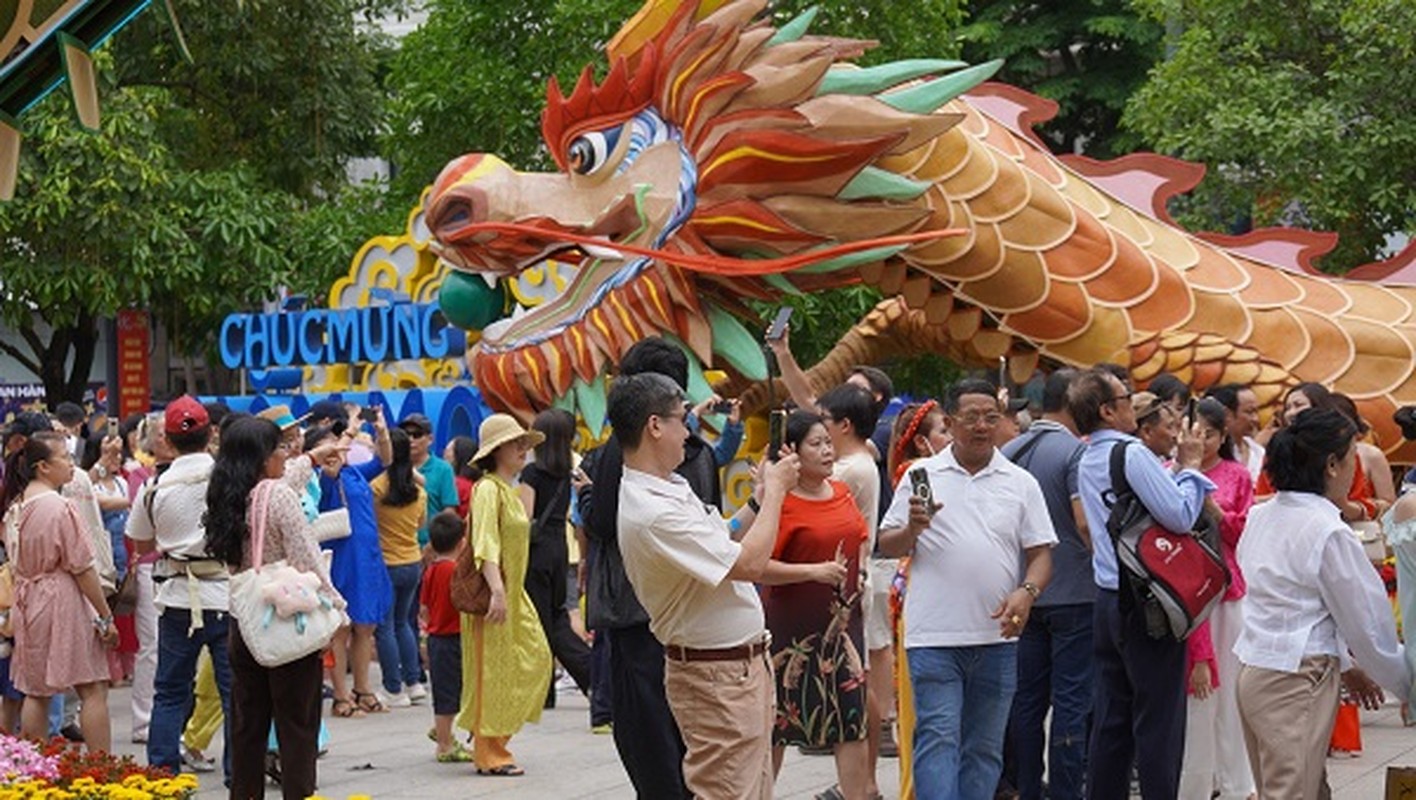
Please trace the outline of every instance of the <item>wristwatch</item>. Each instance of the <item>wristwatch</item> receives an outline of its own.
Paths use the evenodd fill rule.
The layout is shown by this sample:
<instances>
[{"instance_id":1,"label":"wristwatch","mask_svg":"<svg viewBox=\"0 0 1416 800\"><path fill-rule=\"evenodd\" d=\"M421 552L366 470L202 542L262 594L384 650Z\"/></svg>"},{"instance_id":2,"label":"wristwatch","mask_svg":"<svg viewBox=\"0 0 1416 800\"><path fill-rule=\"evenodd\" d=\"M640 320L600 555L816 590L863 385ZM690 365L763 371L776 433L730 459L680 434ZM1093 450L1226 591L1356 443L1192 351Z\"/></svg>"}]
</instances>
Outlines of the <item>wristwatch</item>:
<instances>
[{"instance_id":1,"label":"wristwatch","mask_svg":"<svg viewBox=\"0 0 1416 800\"><path fill-rule=\"evenodd\" d=\"M1023 583L1020 588L1021 588L1025 591L1035 600L1039 597L1041 590L1032 582L1028 581Z\"/></svg>"}]
</instances>

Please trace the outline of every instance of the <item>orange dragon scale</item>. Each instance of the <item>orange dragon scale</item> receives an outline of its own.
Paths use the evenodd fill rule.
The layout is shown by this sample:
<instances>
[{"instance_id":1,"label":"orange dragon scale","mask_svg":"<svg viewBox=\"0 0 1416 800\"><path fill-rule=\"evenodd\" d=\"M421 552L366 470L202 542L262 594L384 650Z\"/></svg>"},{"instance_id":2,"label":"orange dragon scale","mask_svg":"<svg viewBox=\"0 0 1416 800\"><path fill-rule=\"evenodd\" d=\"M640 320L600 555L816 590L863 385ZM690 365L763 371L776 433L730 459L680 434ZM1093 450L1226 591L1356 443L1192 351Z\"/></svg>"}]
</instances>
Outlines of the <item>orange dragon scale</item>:
<instances>
[{"instance_id":1,"label":"orange dragon scale","mask_svg":"<svg viewBox=\"0 0 1416 800\"><path fill-rule=\"evenodd\" d=\"M1249 382L1266 405L1297 381L1318 381L1351 395L1396 459L1412 461L1390 416L1397 406L1416 402L1416 245L1387 263L1366 265L1343 280L1318 273L1312 262L1334 245L1330 234L1284 229L1229 237L1184 231L1166 214L1166 200L1197 185L1204 167L1147 153L1106 162L1051 154L1031 128L1052 118L1057 106L1014 87L987 82L999 65L916 59L860 69L851 62L873 43L812 34L810 13L777 29L766 20L764 0L650 0L607 45L606 79L597 84L588 68L568 94L552 80L541 128L559 173L521 173L491 154L469 154L449 162L430 192L427 217L440 257L455 271L508 279L550 258L578 266L563 294L522 315L490 324L468 357L474 378L493 404L524 417L553 404L603 414L606 375L632 343L652 334L672 337L699 366L725 369L744 386L767 377L745 300L866 283L894 296L858 325L866 344L841 358L886 357L927 348L966 363L995 364L1001 355L1017 379L1041 364L1085 366L1104 360L1126 364L1140 386L1165 369L1203 389L1216 382ZM822 381L835 380L823 363L812 373Z\"/></svg>"}]
</instances>

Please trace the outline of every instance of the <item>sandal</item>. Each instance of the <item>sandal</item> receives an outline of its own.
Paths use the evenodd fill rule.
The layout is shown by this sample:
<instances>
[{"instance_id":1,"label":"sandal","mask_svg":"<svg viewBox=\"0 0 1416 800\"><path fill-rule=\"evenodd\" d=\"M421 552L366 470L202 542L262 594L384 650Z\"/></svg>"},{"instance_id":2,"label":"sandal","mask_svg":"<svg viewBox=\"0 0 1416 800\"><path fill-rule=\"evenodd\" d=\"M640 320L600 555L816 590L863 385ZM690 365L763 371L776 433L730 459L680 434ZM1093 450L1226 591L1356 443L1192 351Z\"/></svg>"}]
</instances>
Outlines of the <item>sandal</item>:
<instances>
[{"instance_id":1,"label":"sandal","mask_svg":"<svg viewBox=\"0 0 1416 800\"><path fill-rule=\"evenodd\" d=\"M473 754L466 750L460 743L455 745L452 749L446 752L436 754L436 761L439 763L469 763L473 761Z\"/></svg>"},{"instance_id":2,"label":"sandal","mask_svg":"<svg viewBox=\"0 0 1416 800\"><path fill-rule=\"evenodd\" d=\"M379 699L376 694L370 693L360 692L356 690L354 694L355 701L359 709L368 713L383 713L389 710Z\"/></svg>"},{"instance_id":3,"label":"sandal","mask_svg":"<svg viewBox=\"0 0 1416 800\"><path fill-rule=\"evenodd\" d=\"M357 706L354 702L349 699L343 698L335 698L332 703L331 708L331 716L338 718L361 718L367 715L365 710Z\"/></svg>"},{"instance_id":4,"label":"sandal","mask_svg":"<svg viewBox=\"0 0 1416 800\"><path fill-rule=\"evenodd\" d=\"M482 776L515 777L524 776L526 771L514 764L506 764L498 767L487 769L477 768L477 774Z\"/></svg>"}]
</instances>

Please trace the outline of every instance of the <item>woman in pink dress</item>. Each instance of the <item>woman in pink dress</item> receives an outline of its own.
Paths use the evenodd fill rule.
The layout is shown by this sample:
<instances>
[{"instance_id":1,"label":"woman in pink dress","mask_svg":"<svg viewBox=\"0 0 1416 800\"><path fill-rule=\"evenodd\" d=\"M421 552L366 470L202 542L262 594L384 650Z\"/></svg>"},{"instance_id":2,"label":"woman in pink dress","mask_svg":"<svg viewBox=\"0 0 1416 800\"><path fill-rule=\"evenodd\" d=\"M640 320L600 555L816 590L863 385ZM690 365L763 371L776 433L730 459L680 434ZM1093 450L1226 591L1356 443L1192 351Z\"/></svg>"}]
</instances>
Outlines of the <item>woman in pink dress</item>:
<instances>
[{"instance_id":1,"label":"woman in pink dress","mask_svg":"<svg viewBox=\"0 0 1416 800\"><path fill-rule=\"evenodd\" d=\"M74 464L60 433L38 432L6 460L0 503L4 508L5 547L14 575L17 597L12 611L15 635L11 680L26 695L21 714L22 735L42 739L47 735L49 698L72 687L81 699L79 724L88 750L109 751L111 744L107 698L108 665L105 646L116 645L118 633L94 568L94 550L76 508L57 491L73 477Z\"/></svg>"}]
</instances>

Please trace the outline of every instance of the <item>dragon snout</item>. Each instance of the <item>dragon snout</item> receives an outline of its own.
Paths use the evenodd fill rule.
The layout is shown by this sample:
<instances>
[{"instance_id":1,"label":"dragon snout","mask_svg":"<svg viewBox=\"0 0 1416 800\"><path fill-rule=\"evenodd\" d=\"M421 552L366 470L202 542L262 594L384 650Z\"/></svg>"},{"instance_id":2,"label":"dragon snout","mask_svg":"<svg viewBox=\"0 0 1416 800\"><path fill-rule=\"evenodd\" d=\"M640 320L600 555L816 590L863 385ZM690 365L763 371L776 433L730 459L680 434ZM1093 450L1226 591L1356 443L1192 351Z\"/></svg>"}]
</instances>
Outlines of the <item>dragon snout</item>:
<instances>
[{"instance_id":1,"label":"dragon snout","mask_svg":"<svg viewBox=\"0 0 1416 800\"><path fill-rule=\"evenodd\" d=\"M481 193L459 193L446 195L439 199L429 213L429 228L435 236L445 242L450 242L452 237L463 230L469 225L484 220L486 213L486 204L478 202L478 198L472 195Z\"/></svg>"}]
</instances>

